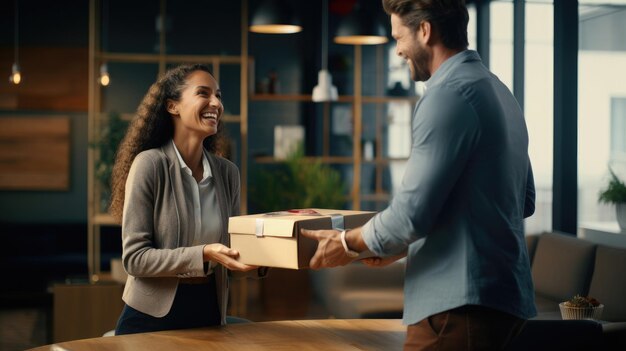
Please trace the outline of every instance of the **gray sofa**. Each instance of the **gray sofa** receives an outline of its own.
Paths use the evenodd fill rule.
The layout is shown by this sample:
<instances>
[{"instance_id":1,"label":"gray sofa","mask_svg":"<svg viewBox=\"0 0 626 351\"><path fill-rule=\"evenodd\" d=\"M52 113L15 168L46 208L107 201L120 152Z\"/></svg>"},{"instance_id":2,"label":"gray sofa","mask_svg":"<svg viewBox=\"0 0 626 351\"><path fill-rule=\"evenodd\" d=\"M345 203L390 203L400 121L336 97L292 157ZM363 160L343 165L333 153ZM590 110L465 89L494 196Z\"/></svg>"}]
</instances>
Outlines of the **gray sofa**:
<instances>
[{"instance_id":1,"label":"gray sofa","mask_svg":"<svg viewBox=\"0 0 626 351\"><path fill-rule=\"evenodd\" d=\"M569 235L558 233L543 233L538 235L528 235L526 239L535 287L538 316L529 322L513 350L566 349L570 350L603 349L626 350L626 250L592 243ZM313 272L313 286L317 296L330 312L331 317L340 318L402 318L404 262L400 261L385 268L373 269L359 263L354 263L347 266ZM570 298L576 294L593 296L605 305L601 324L591 321L562 321L558 304Z\"/></svg>"},{"instance_id":2,"label":"gray sofa","mask_svg":"<svg viewBox=\"0 0 626 351\"><path fill-rule=\"evenodd\" d=\"M532 274L536 295L536 304L538 311L538 319L560 319L560 314L558 304L563 301L568 300L576 294L592 296L605 305L602 320L609 322L626 322L626 249L610 247L596 244L568 235L556 233L542 233L544 234L527 236L527 244L531 260Z\"/></svg>"},{"instance_id":3,"label":"gray sofa","mask_svg":"<svg viewBox=\"0 0 626 351\"><path fill-rule=\"evenodd\" d=\"M577 341L576 349L589 349L582 346L581 339L588 340L588 346L595 345L590 349L626 350L626 249L597 244L562 233L543 233L539 235L526 236L527 247L531 261L532 275L535 288L538 315L532 322L544 321L544 325L559 328L564 324L561 318L558 304L577 294L592 296L605 305L601 323L595 326L587 321L571 321L571 323L588 324L588 328L568 329L572 335L577 336L570 339ZM544 331L544 340L561 334ZM600 342L596 335L599 329L603 335Z\"/></svg>"},{"instance_id":4,"label":"gray sofa","mask_svg":"<svg viewBox=\"0 0 626 351\"><path fill-rule=\"evenodd\" d=\"M382 268L371 268L359 262L355 262L346 266L320 270L311 272L315 295L320 302L329 312L331 318L401 318L403 307L403 290L405 263L404 259Z\"/></svg>"}]
</instances>

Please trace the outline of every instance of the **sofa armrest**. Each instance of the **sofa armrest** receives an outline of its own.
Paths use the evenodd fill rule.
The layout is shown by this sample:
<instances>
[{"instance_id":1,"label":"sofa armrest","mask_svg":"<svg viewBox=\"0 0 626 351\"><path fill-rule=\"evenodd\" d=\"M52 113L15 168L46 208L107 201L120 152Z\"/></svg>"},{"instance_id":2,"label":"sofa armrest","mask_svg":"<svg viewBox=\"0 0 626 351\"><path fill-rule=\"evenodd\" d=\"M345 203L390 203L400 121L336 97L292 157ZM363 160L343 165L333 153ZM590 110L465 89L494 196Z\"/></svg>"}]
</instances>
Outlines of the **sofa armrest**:
<instances>
[{"instance_id":1,"label":"sofa armrest","mask_svg":"<svg viewBox=\"0 0 626 351\"><path fill-rule=\"evenodd\" d=\"M617 322L613 323L606 323L602 324L602 329L607 346L607 350L626 350L626 322Z\"/></svg>"},{"instance_id":2,"label":"sofa armrest","mask_svg":"<svg viewBox=\"0 0 626 351\"><path fill-rule=\"evenodd\" d=\"M529 320L524 327L518 336L506 350L511 351L534 350L532 351L553 350L604 350L603 339L603 333L601 324L591 320Z\"/></svg>"}]
</instances>

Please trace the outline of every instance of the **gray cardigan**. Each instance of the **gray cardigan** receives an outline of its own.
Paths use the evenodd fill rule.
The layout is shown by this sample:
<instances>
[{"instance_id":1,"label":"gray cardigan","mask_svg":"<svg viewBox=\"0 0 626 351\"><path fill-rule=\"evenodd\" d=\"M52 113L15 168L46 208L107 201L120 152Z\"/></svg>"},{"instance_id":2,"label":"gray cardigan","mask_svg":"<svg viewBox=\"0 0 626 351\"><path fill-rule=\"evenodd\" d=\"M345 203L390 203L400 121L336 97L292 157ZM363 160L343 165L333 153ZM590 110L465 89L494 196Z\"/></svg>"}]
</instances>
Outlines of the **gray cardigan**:
<instances>
[{"instance_id":1,"label":"gray cardigan","mask_svg":"<svg viewBox=\"0 0 626 351\"><path fill-rule=\"evenodd\" d=\"M127 305L137 310L155 317L165 316L171 308L178 285L179 278L198 277L204 276L203 253L203 245L189 246L193 237L189 231L187 223L192 213L191 205L184 197L183 183L180 165L172 143L168 142L162 147L144 151L137 155L132 165L127 179L122 224L123 265L129 275L124 290L123 299ZM227 230L228 218L239 214L240 182L238 168L231 162L205 151L214 177L217 200L222 221L222 230L221 243L229 247L229 238ZM227 273L225 268L220 265L214 268L216 280L218 303L220 307L222 324L225 324L228 290Z\"/></svg>"}]
</instances>

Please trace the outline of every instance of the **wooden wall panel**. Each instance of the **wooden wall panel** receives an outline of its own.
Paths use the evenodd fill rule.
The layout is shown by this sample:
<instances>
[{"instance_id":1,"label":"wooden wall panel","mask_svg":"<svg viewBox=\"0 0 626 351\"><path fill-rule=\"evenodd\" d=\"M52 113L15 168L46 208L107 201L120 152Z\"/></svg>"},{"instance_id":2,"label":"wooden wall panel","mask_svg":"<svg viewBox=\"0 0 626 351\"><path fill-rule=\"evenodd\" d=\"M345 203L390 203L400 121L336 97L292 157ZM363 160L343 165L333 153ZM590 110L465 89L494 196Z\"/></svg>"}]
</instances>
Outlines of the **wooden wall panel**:
<instances>
[{"instance_id":1,"label":"wooden wall panel","mask_svg":"<svg viewBox=\"0 0 626 351\"><path fill-rule=\"evenodd\" d=\"M70 117L36 117L20 116L18 117L6 117L0 118L0 190L68 190L70 178Z\"/></svg>"},{"instance_id":2,"label":"wooden wall panel","mask_svg":"<svg viewBox=\"0 0 626 351\"><path fill-rule=\"evenodd\" d=\"M46 47L20 47L19 54L22 76L22 82L18 85L11 84L8 79L13 61L13 47L8 47L0 48L0 66L3 70L0 79L0 109L9 110L41 110L64 111L88 111L88 48Z\"/></svg>"}]
</instances>

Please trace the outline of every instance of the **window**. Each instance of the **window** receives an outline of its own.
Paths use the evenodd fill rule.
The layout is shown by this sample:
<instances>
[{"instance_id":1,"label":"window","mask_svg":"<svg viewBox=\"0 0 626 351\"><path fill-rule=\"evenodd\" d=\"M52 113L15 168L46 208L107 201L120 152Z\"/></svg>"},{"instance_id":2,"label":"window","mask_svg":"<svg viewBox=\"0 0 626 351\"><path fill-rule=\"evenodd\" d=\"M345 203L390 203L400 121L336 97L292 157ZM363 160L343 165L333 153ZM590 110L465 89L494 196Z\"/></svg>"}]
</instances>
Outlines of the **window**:
<instances>
[{"instance_id":1,"label":"window","mask_svg":"<svg viewBox=\"0 0 626 351\"><path fill-rule=\"evenodd\" d=\"M597 222L615 222L615 212L612 207L598 203L598 193L607 183L609 165L621 179L626 179L625 151L626 143L626 86L624 82L626 78L626 38L623 34L623 24L626 20L626 0L614 1L580 0L579 5L579 28L578 105L578 208L579 226L585 226Z\"/></svg>"},{"instance_id":2,"label":"window","mask_svg":"<svg viewBox=\"0 0 626 351\"><path fill-rule=\"evenodd\" d=\"M553 26L553 3L549 2L526 2L525 27L525 106L523 106L529 134L529 154L533 167L536 191L535 214L525 221L525 231L529 234L552 230L553 142L553 122L554 118L553 93Z\"/></svg>"},{"instance_id":3,"label":"window","mask_svg":"<svg viewBox=\"0 0 626 351\"><path fill-rule=\"evenodd\" d=\"M610 160L611 164L617 164L622 167L626 162L626 97L616 98L615 97L611 99L611 136L610 141L611 145Z\"/></svg>"}]
</instances>

